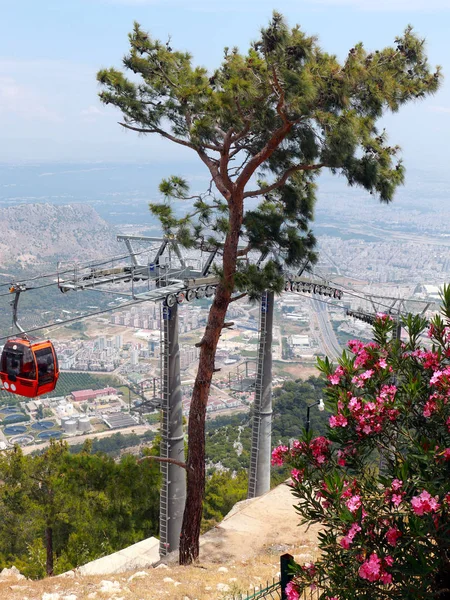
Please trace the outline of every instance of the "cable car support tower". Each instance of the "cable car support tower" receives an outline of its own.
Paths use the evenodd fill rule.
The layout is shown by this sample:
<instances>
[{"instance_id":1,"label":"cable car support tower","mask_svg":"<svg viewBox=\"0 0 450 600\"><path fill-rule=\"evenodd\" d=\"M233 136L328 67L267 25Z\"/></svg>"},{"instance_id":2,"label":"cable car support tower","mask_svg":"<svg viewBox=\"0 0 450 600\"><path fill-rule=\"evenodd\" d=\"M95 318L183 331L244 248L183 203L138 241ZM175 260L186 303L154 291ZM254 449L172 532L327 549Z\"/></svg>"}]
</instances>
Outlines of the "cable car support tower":
<instances>
[{"instance_id":1,"label":"cable car support tower","mask_svg":"<svg viewBox=\"0 0 450 600\"><path fill-rule=\"evenodd\" d=\"M130 296L135 302L152 301L161 303L160 397L158 406L161 411L161 458L184 461L184 440L182 422L182 401L178 331L178 305L213 295L219 279L209 274L217 253L216 248L210 251L204 263L197 264L196 268L187 264L188 260L184 258L176 241L171 238L159 238L143 236L119 235L116 239L125 242L131 264L98 269L74 267L73 276L57 279L60 291L95 289L111 293L107 288L112 284L131 283L131 294L119 293ZM249 474L248 497L252 498L263 494L270 490L270 474L272 407L272 351L274 296L273 292L264 292L260 300L259 311L259 341L256 374L254 382L255 396ZM161 465L162 482L160 498L160 556L164 555L178 548L186 493L184 472L175 464L164 461ZM306 264L295 274L285 274L285 291L318 293L341 298L342 291L301 277ZM141 262L142 253L135 251L136 242L150 246L150 257L146 265ZM268 255L261 255L256 262L260 266ZM283 272L282 260L274 256L279 268Z\"/></svg>"},{"instance_id":2,"label":"cable car support tower","mask_svg":"<svg viewBox=\"0 0 450 600\"><path fill-rule=\"evenodd\" d=\"M131 264L103 268L75 267L70 277L58 278L58 285L61 291L95 289L111 293L110 284L131 283L131 293L115 292L123 296L130 296L132 303L151 301L161 303L160 399L153 399L153 405L161 409L161 458L184 462L184 440L182 422L182 397L180 375L180 359L178 333L178 304L213 296L219 279L209 273L216 258L217 249L210 251L204 264L196 258L196 267L187 264L189 260L184 258L176 241L171 238L160 238L141 236L119 235L117 239L126 243ZM259 340L256 373L254 384L255 394L249 474L248 497L252 498L266 493L270 488L271 433L272 415L272 352L274 293L268 291L262 294L259 307ZM160 556L178 549L186 493L184 471L172 462L161 462L162 483L160 501ZM306 264L295 274L287 272L278 257L273 256L285 278L285 291L317 294L340 300L344 291L327 283L302 277ZM148 264L141 264L142 253L135 251L135 242L150 246ZM259 266L267 257L261 255L256 262Z\"/></svg>"}]
</instances>

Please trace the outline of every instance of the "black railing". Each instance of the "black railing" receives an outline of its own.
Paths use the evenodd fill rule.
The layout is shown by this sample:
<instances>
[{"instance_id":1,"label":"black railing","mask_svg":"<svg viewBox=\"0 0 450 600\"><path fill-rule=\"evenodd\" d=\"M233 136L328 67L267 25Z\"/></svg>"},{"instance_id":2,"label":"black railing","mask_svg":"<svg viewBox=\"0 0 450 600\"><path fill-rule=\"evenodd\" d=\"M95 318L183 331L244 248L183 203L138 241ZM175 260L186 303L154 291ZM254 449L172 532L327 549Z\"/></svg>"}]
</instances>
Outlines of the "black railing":
<instances>
[{"instance_id":1,"label":"black railing","mask_svg":"<svg viewBox=\"0 0 450 600\"><path fill-rule=\"evenodd\" d=\"M285 554L280 557L280 571L281 575L279 581L273 580L270 585L268 581L265 588L254 588L253 592L250 590L244 594L234 594L230 600L287 600L286 587L290 581L294 580L294 575L292 567L294 563L294 558L289 554ZM319 600L322 591L319 587L311 588L302 590L299 600Z\"/></svg>"}]
</instances>

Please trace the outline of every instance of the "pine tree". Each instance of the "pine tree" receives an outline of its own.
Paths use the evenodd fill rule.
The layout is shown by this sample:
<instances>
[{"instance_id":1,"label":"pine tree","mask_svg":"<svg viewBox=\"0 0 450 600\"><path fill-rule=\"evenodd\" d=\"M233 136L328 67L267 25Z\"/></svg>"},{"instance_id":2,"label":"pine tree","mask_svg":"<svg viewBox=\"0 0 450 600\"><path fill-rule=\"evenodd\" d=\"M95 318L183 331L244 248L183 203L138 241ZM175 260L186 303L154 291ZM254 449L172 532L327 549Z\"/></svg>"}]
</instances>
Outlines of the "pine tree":
<instances>
[{"instance_id":1,"label":"pine tree","mask_svg":"<svg viewBox=\"0 0 450 600\"><path fill-rule=\"evenodd\" d=\"M441 72L429 70L423 41L408 27L393 47L368 53L361 42L352 47L343 63L319 48L316 38L307 35L297 26L291 29L280 14L275 14L245 55L236 48L225 48L223 63L211 74L201 67L194 66L190 55L152 38L136 23L129 37L131 50L122 63L133 75L132 80L114 68L99 71L98 80L102 85L101 100L122 110L122 126L142 134L155 134L194 151L211 175L211 186L204 194L191 195L186 181L176 175L162 181L160 189L165 201L149 207L159 217L165 234L176 236L185 247L218 248L222 259L219 282L201 343L199 367L193 391L188 428L187 495L180 545L180 563L186 564L197 558L205 481L205 415L218 341L233 292L242 291L255 298L265 289L280 293L283 280L274 262L269 262L260 270L244 260L252 250L277 251L288 264L295 265L307 258L314 260L314 237L307 225L313 214L316 178L324 168L345 177L350 185L362 186L382 202L392 201L396 187L403 183L404 171L397 146L389 145L386 132L377 129L377 120L387 111L395 112L404 104L437 91ZM168 201L172 198L189 200L193 210L184 218L176 218Z\"/></svg>"}]
</instances>

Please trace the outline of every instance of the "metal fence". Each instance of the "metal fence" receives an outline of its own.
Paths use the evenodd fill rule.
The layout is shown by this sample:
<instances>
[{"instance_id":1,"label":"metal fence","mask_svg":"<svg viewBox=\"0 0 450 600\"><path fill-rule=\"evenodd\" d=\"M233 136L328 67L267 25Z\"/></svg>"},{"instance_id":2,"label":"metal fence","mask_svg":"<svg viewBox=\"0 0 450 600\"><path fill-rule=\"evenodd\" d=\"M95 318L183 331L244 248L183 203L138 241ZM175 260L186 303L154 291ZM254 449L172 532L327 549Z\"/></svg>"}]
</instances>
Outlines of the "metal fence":
<instances>
[{"instance_id":1,"label":"metal fence","mask_svg":"<svg viewBox=\"0 0 450 600\"><path fill-rule=\"evenodd\" d=\"M267 587L257 590L255 587L252 594L250 589L245 595L239 594L233 596L233 600L266 600L264 599L273 600L282 600L281 581L273 581L272 585L267 582Z\"/></svg>"},{"instance_id":2,"label":"metal fence","mask_svg":"<svg viewBox=\"0 0 450 600\"><path fill-rule=\"evenodd\" d=\"M291 571L291 566L294 561L293 557L288 554L280 556L280 564L281 576L279 581L273 580L271 584L267 583L265 588L254 589L253 592L250 590L244 594L233 595L229 600L287 600L285 590L288 583L293 579L293 575ZM304 589L300 595L299 600L319 600L322 591L320 587Z\"/></svg>"}]
</instances>

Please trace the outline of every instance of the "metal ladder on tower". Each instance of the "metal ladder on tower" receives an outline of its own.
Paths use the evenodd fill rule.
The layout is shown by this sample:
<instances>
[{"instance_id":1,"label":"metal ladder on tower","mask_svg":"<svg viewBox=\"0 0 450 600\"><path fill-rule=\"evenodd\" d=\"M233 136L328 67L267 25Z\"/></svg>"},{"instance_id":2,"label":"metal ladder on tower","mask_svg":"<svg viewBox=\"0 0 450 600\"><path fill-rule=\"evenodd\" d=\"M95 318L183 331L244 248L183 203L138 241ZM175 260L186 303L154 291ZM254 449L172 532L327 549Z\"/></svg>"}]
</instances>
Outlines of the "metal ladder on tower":
<instances>
[{"instance_id":1,"label":"metal ladder on tower","mask_svg":"<svg viewBox=\"0 0 450 600\"><path fill-rule=\"evenodd\" d=\"M170 395L170 373L169 369L170 347L170 328L169 323L171 315L171 310L167 305L162 305L160 316L160 329L161 335L160 342L161 346L160 361L161 383L161 420L160 433L161 437L160 448L160 458L169 458L170 451L169 442ZM170 552L168 538L168 508L169 488L170 482L168 477L169 471L169 466L167 462L160 462L160 471L162 477L160 495L160 515L159 519L160 529L160 541L159 550L160 556L165 556ZM163 285L168 283L166 281L162 281Z\"/></svg>"},{"instance_id":2,"label":"metal ladder on tower","mask_svg":"<svg viewBox=\"0 0 450 600\"><path fill-rule=\"evenodd\" d=\"M256 497L257 477L259 450L259 438L260 434L261 410L263 387L262 388L267 326L267 321L266 317L267 311L267 292L264 292L261 298L259 328L260 332L257 369L255 384L255 395L253 416L252 435L250 458L248 493L248 498L252 498Z\"/></svg>"}]
</instances>

